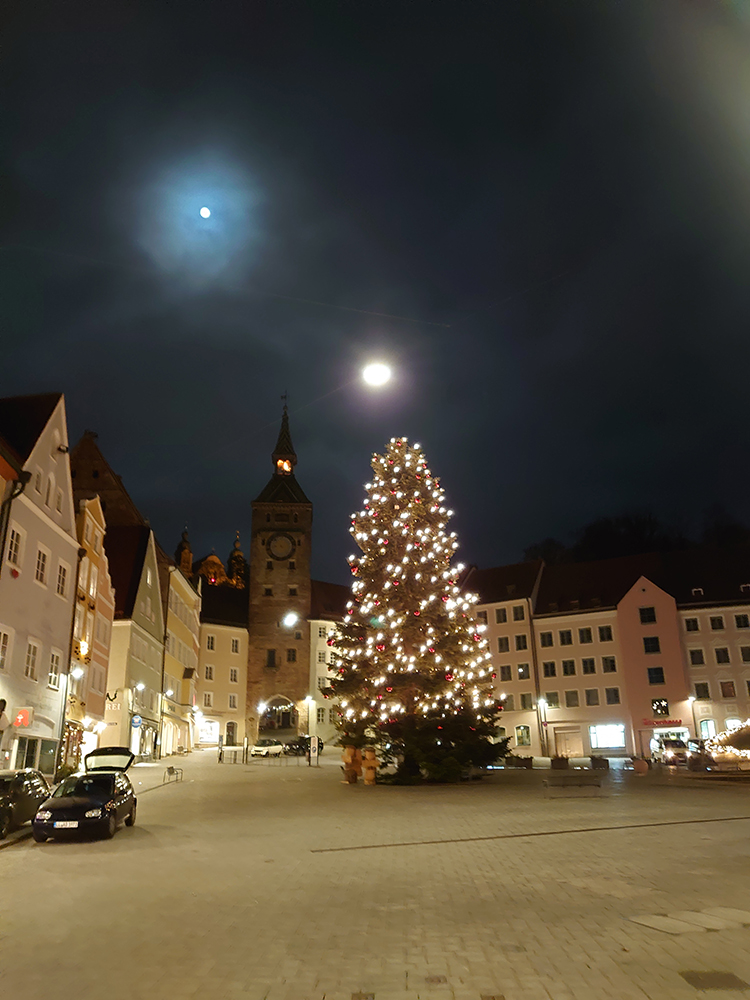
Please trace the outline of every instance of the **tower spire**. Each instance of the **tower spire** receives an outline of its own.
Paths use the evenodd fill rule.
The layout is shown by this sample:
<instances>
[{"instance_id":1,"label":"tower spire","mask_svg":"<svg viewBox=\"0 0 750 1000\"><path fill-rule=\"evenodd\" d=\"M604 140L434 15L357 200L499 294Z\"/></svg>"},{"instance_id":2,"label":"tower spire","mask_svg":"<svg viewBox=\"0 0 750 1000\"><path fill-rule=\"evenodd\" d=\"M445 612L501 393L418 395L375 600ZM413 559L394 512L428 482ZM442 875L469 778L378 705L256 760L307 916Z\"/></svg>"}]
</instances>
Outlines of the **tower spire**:
<instances>
[{"instance_id":1,"label":"tower spire","mask_svg":"<svg viewBox=\"0 0 750 1000\"><path fill-rule=\"evenodd\" d=\"M287 393L282 396L284 402L280 432L272 456L276 476L284 476L291 475L297 463L297 458L290 434L287 403Z\"/></svg>"}]
</instances>

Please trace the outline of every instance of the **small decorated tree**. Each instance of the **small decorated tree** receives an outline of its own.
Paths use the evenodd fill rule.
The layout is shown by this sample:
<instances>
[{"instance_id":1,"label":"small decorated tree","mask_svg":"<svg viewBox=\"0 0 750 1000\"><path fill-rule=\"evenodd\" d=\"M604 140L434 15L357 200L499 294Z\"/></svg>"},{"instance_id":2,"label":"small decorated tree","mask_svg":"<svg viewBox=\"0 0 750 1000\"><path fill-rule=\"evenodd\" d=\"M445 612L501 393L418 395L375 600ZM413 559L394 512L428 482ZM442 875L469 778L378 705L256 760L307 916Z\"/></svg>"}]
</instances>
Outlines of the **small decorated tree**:
<instances>
[{"instance_id":1,"label":"small decorated tree","mask_svg":"<svg viewBox=\"0 0 750 1000\"><path fill-rule=\"evenodd\" d=\"M333 664L337 673L330 690L339 702L338 726L341 744L374 745L383 762L397 762L397 781L457 780L468 767L489 765L505 750L507 741L494 742L501 704L494 696L490 658L482 626L470 615L475 596L463 593L459 580L462 567L450 567L457 543L455 534L444 531L452 512L446 509L440 481L432 476L419 445L410 446L405 438L393 438L385 454L372 456L373 480L366 485L367 494L362 510L353 516L350 530L363 555L349 557L354 579L345 619L328 642L338 650Z\"/></svg>"}]
</instances>

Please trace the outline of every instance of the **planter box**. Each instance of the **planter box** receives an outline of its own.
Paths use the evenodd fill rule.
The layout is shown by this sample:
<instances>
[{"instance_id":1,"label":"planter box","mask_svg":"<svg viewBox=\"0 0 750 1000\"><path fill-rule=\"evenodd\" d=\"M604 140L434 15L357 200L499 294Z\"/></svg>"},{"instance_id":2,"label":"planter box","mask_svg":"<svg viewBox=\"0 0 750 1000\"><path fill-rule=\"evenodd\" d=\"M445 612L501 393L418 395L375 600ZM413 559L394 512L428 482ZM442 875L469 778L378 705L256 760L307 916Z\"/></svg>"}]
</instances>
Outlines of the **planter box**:
<instances>
[{"instance_id":1,"label":"planter box","mask_svg":"<svg viewBox=\"0 0 750 1000\"><path fill-rule=\"evenodd\" d=\"M590 759L591 769L609 769L609 761L607 758L596 756L591 756Z\"/></svg>"},{"instance_id":2,"label":"planter box","mask_svg":"<svg viewBox=\"0 0 750 1000\"><path fill-rule=\"evenodd\" d=\"M551 760L551 769L569 769L569 762L568 758L562 757L552 757Z\"/></svg>"}]
</instances>

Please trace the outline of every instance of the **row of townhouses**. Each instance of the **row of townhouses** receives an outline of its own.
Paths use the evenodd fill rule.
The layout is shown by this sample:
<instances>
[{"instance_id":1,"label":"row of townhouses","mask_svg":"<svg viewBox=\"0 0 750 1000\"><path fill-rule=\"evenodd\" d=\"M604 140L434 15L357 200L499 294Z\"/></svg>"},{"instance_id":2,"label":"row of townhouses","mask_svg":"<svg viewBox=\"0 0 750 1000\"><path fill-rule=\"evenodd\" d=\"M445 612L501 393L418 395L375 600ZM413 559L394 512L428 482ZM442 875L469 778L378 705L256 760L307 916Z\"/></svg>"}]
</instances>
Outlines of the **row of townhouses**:
<instances>
[{"instance_id":1,"label":"row of townhouses","mask_svg":"<svg viewBox=\"0 0 750 1000\"><path fill-rule=\"evenodd\" d=\"M650 755L653 741L661 736L707 738L750 717L750 552L697 549L547 567L541 562L469 571L463 584L480 597L474 613L486 627L498 695L504 706L502 719L513 753L520 756Z\"/></svg>"},{"instance_id":2,"label":"row of townhouses","mask_svg":"<svg viewBox=\"0 0 750 1000\"><path fill-rule=\"evenodd\" d=\"M126 745L146 759L206 746L309 733L329 742L335 735L335 705L323 694L332 680L330 634L344 613L350 589L310 577L313 506L294 475L297 460L284 407L270 478L251 505L250 554L246 560L238 533L226 564L214 553L195 559L186 530L172 558L168 556L89 431L70 449L63 396L53 394L0 400L0 695L11 723L0 744L5 766L37 766L46 773L79 765L82 754L98 745ZM475 615L486 626L505 732L516 755L649 755L653 738L666 734L708 737L750 716L750 560L745 552L694 551L549 566L537 562L466 572L464 587L480 595Z\"/></svg>"}]
</instances>

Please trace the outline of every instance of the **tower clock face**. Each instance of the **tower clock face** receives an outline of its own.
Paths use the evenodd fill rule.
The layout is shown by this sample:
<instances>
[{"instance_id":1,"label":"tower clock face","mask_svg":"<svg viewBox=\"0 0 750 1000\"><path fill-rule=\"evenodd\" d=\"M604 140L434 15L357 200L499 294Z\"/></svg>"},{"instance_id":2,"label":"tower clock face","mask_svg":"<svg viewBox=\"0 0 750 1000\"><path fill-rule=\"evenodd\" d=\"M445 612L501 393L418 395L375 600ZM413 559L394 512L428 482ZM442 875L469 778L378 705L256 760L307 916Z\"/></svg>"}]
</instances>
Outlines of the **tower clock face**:
<instances>
[{"instance_id":1,"label":"tower clock face","mask_svg":"<svg viewBox=\"0 0 750 1000\"><path fill-rule=\"evenodd\" d=\"M273 559L284 560L290 557L295 548L295 541L291 536L285 533L275 533L267 540L267 550Z\"/></svg>"}]
</instances>

